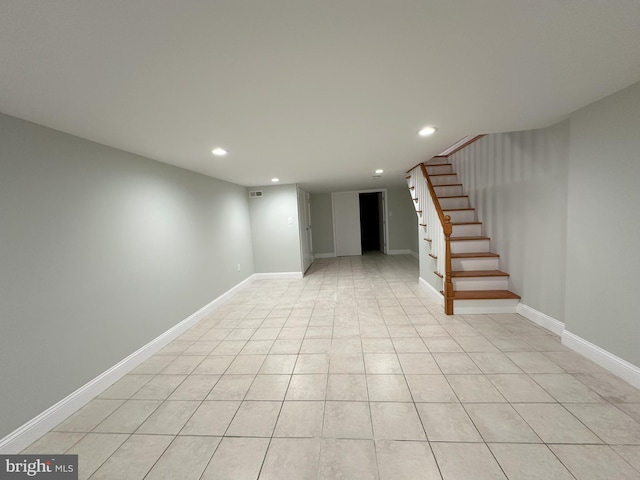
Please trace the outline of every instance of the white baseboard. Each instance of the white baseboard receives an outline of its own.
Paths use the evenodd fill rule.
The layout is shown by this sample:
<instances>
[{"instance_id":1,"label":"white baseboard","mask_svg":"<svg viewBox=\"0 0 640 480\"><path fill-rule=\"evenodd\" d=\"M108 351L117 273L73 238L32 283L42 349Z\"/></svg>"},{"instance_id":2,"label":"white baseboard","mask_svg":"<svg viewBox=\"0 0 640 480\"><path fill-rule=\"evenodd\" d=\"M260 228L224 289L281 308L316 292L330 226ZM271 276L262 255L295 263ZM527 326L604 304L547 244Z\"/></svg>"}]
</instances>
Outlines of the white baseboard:
<instances>
[{"instance_id":1,"label":"white baseboard","mask_svg":"<svg viewBox=\"0 0 640 480\"><path fill-rule=\"evenodd\" d=\"M629 383L635 387L640 389L640 368L632 364L572 333L566 330L562 334L562 344L586 357Z\"/></svg>"},{"instance_id":2,"label":"white baseboard","mask_svg":"<svg viewBox=\"0 0 640 480\"><path fill-rule=\"evenodd\" d=\"M335 253L317 253L319 254L314 254L314 259L333 258L337 257Z\"/></svg>"},{"instance_id":3,"label":"white baseboard","mask_svg":"<svg viewBox=\"0 0 640 480\"><path fill-rule=\"evenodd\" d=\"M395 250L389 250L387 251L387 255L415 255L415 252L413 252L409 249L399 249Z\"/></svg>"},{"instance_id":4,"label":"white baseboard","mask_svg":"<svg viewBox=\"0 0 640 480\"><path fill-rule=\"evenodd\" d=\"M409 254L412 256L417 259L419 259L419 253L416 252L412 250L411 251L410 249Z\"/></svg>"},{"instance_id":5,"label":"white baseboard","mask_svg":"<svg viewBox=\"0 0 640 480\"><path fill-rule=\"evenodd\" d=\"M532 308L522 303L518 303L516 312L526 318L538 325L558 335L562 335L565 330L565 324L558 320Z\"/></svg>"},{"instance_id":6,"label":"white baseboard","mask_svg":"<svg viewBox=\"0 0 640 480\"><path fill-rule=\"evenodd\" d=\"M419 284L425 291L433 296L438 301L440 305L444 305L444 298L442 294L434 287L421 277L419 277Z\"/></svg>"},{"instance_id":7,"label":"white baseboard","mask_svg":"<svg viewBox=\"0 0 640 480\"><path fill-rule=\"evenodd\" d=\"M209 314L218 308L226 301L250 283L254 276L244 280L156 338L67 396L0 440L0 454L13 454L18 453L82 407L107 388L164 347Z\"/></svg>"},{"instance_id":8,"label":"white baseboard","mask_svg":"<svg viewBox=\"0 0 640 480\"><path fill-rule=\"evenodd\" d=\"M260 280L269 279L302 279L304 275L302 272L275 272L273 273L255 273L252 277L252 279Z\"/></svg>"}]
</instances>

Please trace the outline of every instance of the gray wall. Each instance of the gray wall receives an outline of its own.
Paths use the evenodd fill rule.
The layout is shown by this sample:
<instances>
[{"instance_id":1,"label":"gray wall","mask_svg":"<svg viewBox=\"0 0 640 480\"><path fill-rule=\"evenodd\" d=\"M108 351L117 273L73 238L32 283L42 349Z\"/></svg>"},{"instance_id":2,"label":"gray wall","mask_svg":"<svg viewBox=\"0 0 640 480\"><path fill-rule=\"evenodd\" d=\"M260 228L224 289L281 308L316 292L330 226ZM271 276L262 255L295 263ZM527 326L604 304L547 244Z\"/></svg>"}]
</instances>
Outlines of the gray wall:
<instances>
[{"instance_id":1,"label":"gray wall","mask_svg":"<svg viewBox=\"0 0 640 480\"><path fill-rule=\"evenodd\" d=\"M409 250L418 254L418 220L415 209L410 190L407 188L389 188L387 192L389 231L389 250Z\"/></svg>"},{"instance_id":2,"label":"gray wall","mask_svg":"<svg viewBox=\"0 0 640 480\"><path fill-rule=\"evenodd\" d=\"M389 230L388 250L409 250L418 253L418 227L417 218L409 190L405 188L387 188L387 202ZM335 253L334 248L332 203L330 192L311 194L311 212L313 243L314 254Z\"/></svg>"},{"instance_id":3,"label":"gray wall","mask_svg":"<svg viewBox=\"0 0 640 480\"><path fill-rule=\"evenodd\" d=\"M312 239L313 251L314 255L321 254L334 254L333 218L332 211L332 200L331 193L317 193L310 195L311 209Z\"/></svg>"},{"instance_id":4,"label":"gray wall","mask_svg":"<svg viewBox=\"0 0 640 480\"><path fill-rule=\"evenodd\" d=\"M297 188L295 184L284 185L266 186L251 188L246 191L263 190L263 197L249 199L253 251L255 269L256 273L302 272L298 218ZM288 223L290 218L292 223Z\"/></svg>"},{"instance_id":5,"label":"gray wall","mask_svg":"<svg viewBox=\"0 0 640 480\"><path fill-rule=\"evenodd\" d=\"M640 82L574 113L571 117L569 176L567 258L566 325L567 330L640 367L640 305L635 302L640 270L640 185Z\"/></svg>"},{"instance_id":6,"label":"gray wall","mask_svg":"<svg viewBox=\"0 0 640 480\"><path fill-rule=\"evenodd\" d=\"M211 301L253 273L247 189L84 140L0 114L0 381L0 439ZM236 264L243 265L238 274Z\"/></svg>"},{"instance_id":7,"label":"gray wall","mask_svg":"<svg viewBox=\"0 0 640 480\"><path fill-rule=\"evenodd\" d=\"M450 157L455 170L483 226L483 233L491 238L491 250L500 254L500 268L510 274L510 289L522 297L522 303L564 322L567 202L567 170L569 151L569 123L566 121L544 129L489 135Z\"/></svg>"}]
</instances>

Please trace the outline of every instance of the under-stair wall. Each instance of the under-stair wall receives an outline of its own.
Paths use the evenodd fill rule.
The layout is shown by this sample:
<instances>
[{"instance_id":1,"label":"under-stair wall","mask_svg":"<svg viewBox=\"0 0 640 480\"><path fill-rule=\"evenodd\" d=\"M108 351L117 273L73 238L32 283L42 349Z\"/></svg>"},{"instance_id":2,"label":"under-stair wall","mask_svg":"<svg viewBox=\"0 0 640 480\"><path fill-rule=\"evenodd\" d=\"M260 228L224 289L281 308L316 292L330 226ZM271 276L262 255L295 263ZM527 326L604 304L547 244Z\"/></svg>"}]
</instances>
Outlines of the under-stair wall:
<instances>
[{"instance_id":1,"label":"under-stair wall","mask_svg":"<svg viewBox=\"0 0 640 480\"><path fill-rule=\"evenodd\" d=\"M510 289L520 295L522 304L564 322L567 201L567 178L569 127L568 122L562 122L551 127L537 130L487 135L449 157L472 206L476 209L477 220L482 222L485 235L491 238L491 249L500 254L500 269L509 272Z\"/></svg>"}]
</instances>

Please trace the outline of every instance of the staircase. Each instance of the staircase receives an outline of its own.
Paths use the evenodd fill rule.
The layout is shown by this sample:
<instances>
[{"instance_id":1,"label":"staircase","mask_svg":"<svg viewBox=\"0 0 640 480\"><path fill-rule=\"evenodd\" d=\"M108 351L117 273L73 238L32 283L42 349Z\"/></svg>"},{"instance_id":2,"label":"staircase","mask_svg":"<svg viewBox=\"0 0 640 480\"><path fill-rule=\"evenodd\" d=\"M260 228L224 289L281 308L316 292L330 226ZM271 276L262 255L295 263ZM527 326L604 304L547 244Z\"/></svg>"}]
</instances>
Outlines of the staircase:
<instances>
[{"instance_id":1,"label":"staircase","mask_svg":"<svg viewBox=\"0 0 640 480\"><path fill-rule=\"evenodd\" d=\"M439 203L443 216L450 216L451 230L449 245L450 267L450 276L453 287L453 312L457 314L474 313L500 313L515 312L520 299L518 295L509 290L509 274L499 269L499 255L491 251L490 238L483 235L482 223L477 220L476 211L471 205L447 157L435 157L424 164L424 165L438 202L419 198L432 194L421 185L427 183L420 166L414 167L407 178L421 226L424 230L430 250L429 256L436 261L436 270L434 274L442 280L444 290L446 263L438 260L439 256L444 255L445 249L441 246L434 250L433 229L429 228L429 223L440 221L436 216L422 214L432 203Z\"/></svg>"}]
</instances>

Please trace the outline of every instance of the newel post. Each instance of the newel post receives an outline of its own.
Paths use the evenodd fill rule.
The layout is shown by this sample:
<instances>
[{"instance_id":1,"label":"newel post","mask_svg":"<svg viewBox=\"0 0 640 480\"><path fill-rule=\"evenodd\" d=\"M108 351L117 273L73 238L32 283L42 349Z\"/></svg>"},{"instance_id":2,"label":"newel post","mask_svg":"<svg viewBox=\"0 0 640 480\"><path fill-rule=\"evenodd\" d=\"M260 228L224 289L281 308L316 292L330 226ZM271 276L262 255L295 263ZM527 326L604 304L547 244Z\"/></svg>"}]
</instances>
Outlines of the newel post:
<instances>
[{"instance_id":1,"label":"newel post","mask_svg":"<svg viewBox=\"0 0 640 480\"><path fill-rule=\"evenodd\" d=\"M451 261L450 239L452 231L451 217L445 214L444 219L443 227L445 239L445 272L443 290L444 290L445 310L445 314L450 315L454 315L454 299L453 297L454 293L451 272L452 272Z\"/></svg>"}]
</instances>

